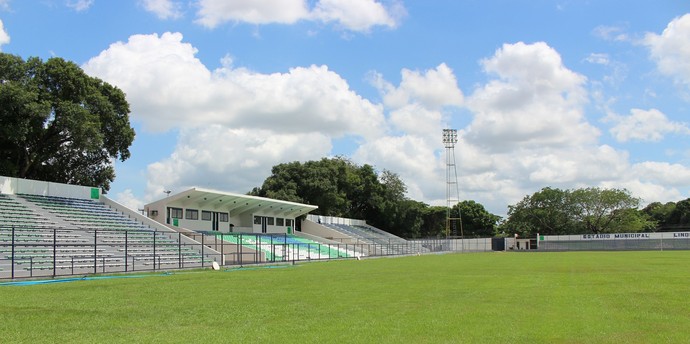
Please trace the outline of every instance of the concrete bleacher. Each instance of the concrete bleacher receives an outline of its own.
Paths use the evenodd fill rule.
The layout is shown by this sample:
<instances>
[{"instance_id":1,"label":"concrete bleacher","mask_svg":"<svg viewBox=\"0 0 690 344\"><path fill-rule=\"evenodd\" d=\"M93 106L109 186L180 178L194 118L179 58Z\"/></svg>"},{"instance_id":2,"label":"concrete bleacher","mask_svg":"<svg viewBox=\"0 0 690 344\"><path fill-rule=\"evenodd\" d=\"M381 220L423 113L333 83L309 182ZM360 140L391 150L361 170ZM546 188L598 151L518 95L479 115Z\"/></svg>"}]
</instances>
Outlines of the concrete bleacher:
<instances>
[{"instance_id":1,"label":"concrete bleacher","mask_svg":"<svg viewBox=\"0 0 690 344\"><path fill-rule=\"evenodd\" d=\"M272 235L268 234L230 234L208 233L214 235L229 243L237 245L241 245L247 249L261 252L264 256L265 261L283 261L300 260L323 259L348 258L357 256L353 245L335 245L325 244L293 235L285 234Z\"/></svg>"},{"instance_id":2,"label":"concrete bleacher","mask_svg":"<svg viewBox=\"0 0 690 344\"><path fill-rule=\"evenodd\" d=\"M359 244L363 244L368 245L367 250L372 251L368 254L379 255L415 254L426 250L410 245L408 241L404 239L366 224L361 221L354 221L350 224L333 222L333 223L322 221L320 225L340 233L344 236L354 239ZM339 221L343 223L348 221Z\"/></svg>"},{"instance_id":3,"label":"concrete bleacher","mask_svg":"<svg viewBox=\"0 0 690 344\"><path fill-rule=\"evenodd\" d=\"M180 244L174 237L137 222L95 200L26 194L0 194L0 279L12 269L16 276L38 276L48 274L57 275L79 273L109 272L201 266L211 262L200 255L197 248Z\"/></svg>"},{"instance_id":4,"label":"concrete bleacher","mask_svg":"<svg viewBox=\"0 0 690 344\"><path fill-rule=\"evenodd\" d=\"M142 225L109 208L102 203L90 200L51 196L46 196L23 194L19 194L18 196L48 212L47 217L54 217L64 220L72 227L84 229L99 229L103 230L107 229L122 230L151 230L148 226Z\"/></svg>"}]
</instances>

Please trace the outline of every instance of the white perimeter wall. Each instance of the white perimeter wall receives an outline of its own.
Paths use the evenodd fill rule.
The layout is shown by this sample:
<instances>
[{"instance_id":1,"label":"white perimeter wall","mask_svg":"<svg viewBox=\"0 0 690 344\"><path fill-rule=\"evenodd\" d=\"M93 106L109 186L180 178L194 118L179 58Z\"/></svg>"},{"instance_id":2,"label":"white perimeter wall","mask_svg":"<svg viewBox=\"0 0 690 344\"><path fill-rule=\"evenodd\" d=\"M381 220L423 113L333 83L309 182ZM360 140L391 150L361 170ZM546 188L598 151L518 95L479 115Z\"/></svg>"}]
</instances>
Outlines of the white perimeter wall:
<instances>
[{"instance_id":1,"label":"white perimeter wall","mask_svg":"<svg viewBox=\"0 0 690 344\"><path fill-rule=\"evenodd\" d=\"M7 194L29 194L47 196L53 196L86 199L99 199L101 194L101 188L65 184L59 183L32 180L10 177L0 176L0 192ZM95 197L92 198L92 192Z\"/></svg>"},{"instance_id":2,"label":"white perimeter wall","mask_svg":"<svg viewBox=\"0 0 690 344\"><path fill-rule=\"evenodd\" d=\"M690 238L690 232L661 232L657 233L616 233L594 234L566 235L561 235L557 236L553 235L543 235L538 237L539 242L546 241L590 241L613 240L633 240L656 239L686 239Z\"/></svg>"}]
</instances>

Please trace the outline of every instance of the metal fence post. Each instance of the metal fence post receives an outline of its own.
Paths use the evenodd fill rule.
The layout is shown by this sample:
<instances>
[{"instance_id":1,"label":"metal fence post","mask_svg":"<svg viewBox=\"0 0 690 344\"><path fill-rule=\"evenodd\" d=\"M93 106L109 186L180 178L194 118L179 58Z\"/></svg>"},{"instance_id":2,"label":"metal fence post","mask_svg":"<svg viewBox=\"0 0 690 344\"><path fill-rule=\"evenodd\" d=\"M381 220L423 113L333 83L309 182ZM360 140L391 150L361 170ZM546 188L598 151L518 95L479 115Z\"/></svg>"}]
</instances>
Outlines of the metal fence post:
<instances>
[{"instance_id":1,"label":"metal fence post","mask_svg":"<svg viewBox=\"0 0 690 344\"><path fill-rule=\"evenodd\" d=\"M15 226L12 226L12 230L11 247L11 278L14 279L15 277Z\"/></svg>"},{"instance_id":2,"label":"metal fence post","mask_svg":"<svg viewBox=\"0 0 690 344\"><path fill-rule=\"evenodd\" d=\"M202 234L201 237L201 266L204 267L204 260L205 262L204 255L204 246L205 246L204 242L205 234Z\"/></svg>"},{"instance_id":3,"label":"metal fence post","mask_svg":"<svg viewBox=\"0 0 690 344\"><path fill-rule=\"evenodd\" d=\"M181 236L181 232L178 232L178 267L183 267L183 262L181 250L182 243Z\"/></svg>"},{"instance_id":4,"label":"metal fence post","mask_svg":"<svg viewBox=\"0 0 690 344\"><path fill-rule=\"evenodd\" d=\"M93 256L94 268L93 266L94 274L97 273L97 231L98 230L94 229L94 241Z\"/></svg>"},{"instance_id":5,"label":"metal fence post","mask_svg":"<svg viewBox=\"0 0 690 344\"><path fill-rule=\"evenodd\" d=\"M224 247L225 246L224 235L225 234L221 233L221 244L220 242L221 248L221 252L220 263L221 265L225 265ZM217 245L216 248L217 250Z\"/></svg>"},{"instance_id":6,"label":"metal fence post","mask_svg":"<svg viewBox=\"0 0 690 344\"><path fill-rule=\"evenodd\" d=\"M56 261L57 251L56 253L57 245L57 239L56 235L57 233L57 229L55 228L53 228L53 277L57 276L56 275Z\"/></svg>"},{"instance_id":7,"label":"metal fence post","mask_svg":"<svg viewBox=\"0 0 690 344\"><path fill-rule=\"evenodd\" d=\"M154 231L153 234L153 257L152 255L153 261L153 269L155 272L156 268L156 237L157 231Z\"/></svg>"},{"instance_id":8,"label":"metal fence post","mask_svg":"<svg viewBox=\"0 0 690 344\"><path fill-rule=\"evenodd\" d=\"M128 258L127 260L128 252L128 234L129 230L126 230L125 233L125 241L124 256L125 268L125 272L129 271L128 270Z\"/></svg>"},{"instance_id":9,"label":"metal fence post","mask_svg":"<svg viewBox=\"0 0 690 344\"><path fill-rule=\"evenodd\" d=\"M241 244L242 240L242 234L240 234L236 244L236 251L240 252L239 253L239 264L241 268L243 264L243 245ZM239 247L239 250L237 250L237 247Z\"/></svg>"}]
</instances>

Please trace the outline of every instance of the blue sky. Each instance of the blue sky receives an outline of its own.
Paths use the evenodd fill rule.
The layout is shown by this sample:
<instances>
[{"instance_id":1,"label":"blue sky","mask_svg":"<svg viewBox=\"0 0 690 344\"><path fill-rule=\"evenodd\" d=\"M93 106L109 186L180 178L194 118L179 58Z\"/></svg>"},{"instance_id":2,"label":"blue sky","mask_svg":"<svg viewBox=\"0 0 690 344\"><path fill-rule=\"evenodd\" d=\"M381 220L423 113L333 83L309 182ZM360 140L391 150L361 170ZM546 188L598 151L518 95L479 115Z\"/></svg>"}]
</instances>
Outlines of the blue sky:
<instances>
[{"instance_id":1,"label":"blue sky","mask_svg":"<svg viewBox=\"0 0 690 344\"><path fill-rule=\"evenodd\" d=\"M432 204L445 205L445 163L441 129L458 128L459 141L455 151L460 199L474 199L501 216L519 199L546 186L569 188L594 186L626 188L645 202L681 200L690 197L690 4L686 1L544 1L269 0L143 0L121 1L93 0L0 0L0 50L27 58L57 56L76 62L87 72L125 90L132 109L131 119L137 133L130 160L115 163L117 176L109 195L134 209L163 196L163 190L181 191L194 186L243 193L261 184L275 164L339 155L398 173L408 185L408 197Z\"/></svg>"}]
</instances>

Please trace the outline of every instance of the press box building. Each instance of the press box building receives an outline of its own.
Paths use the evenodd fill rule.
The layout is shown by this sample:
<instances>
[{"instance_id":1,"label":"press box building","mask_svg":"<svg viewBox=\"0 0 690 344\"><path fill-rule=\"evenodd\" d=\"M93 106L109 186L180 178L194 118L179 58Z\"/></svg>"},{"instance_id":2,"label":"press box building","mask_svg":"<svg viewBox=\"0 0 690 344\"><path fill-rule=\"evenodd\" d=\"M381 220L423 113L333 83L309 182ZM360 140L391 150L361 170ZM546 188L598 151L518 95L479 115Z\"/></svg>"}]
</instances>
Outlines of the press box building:
<instances>
[{"instance_id":1,"label":"press box building","mask_svg":"<svg viewBox=\"0 0 690 344\"><path fill-rule=\"evenodd\" d=\"M264 233L271 234L284 233L291 234L295 229L297 218L318 208L317 206L253 196L198 188L192 188L146 205L145 210L148 216L154 220L172 227L184 228L197 231L214 231L226 233L234 232L243 233Z\"/></svg>"}]
</instances>

